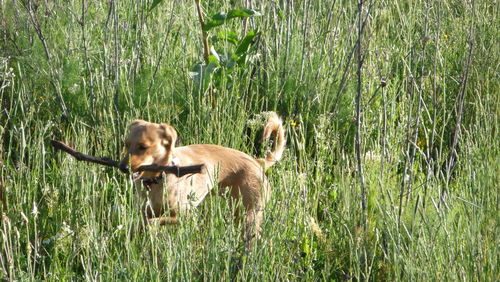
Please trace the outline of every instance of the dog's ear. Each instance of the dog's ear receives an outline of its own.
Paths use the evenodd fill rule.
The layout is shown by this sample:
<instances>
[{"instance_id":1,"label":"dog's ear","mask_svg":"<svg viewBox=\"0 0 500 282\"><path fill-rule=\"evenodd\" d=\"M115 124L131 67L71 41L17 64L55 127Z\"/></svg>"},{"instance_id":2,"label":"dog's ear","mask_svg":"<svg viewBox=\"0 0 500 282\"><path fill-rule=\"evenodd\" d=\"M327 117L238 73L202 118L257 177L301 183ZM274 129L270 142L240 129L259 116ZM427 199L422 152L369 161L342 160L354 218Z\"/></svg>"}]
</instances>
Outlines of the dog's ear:
<instances>
[{"instance_id":1,"label":"dog's ear","mask_svg":"<svg viewBox=\"0 0 500 282\"><path fill-rule=\"evenodd\" d=\"M175 147L177 138L177 133L173 126L163 123L159 125L161 133L160 135L162 139L162 145L166 147L168 150L172 150Z\"/></svg>"},{"instance_id":2,"label":"dog's ear","mask_svg":"<svg viewBox=\"0 0 500 282\"><path fill-rule=\"evenodd\" d=\"M130 124L129 129L129 130L133 130L136 127L146 123L144 120L137 119L135 120Z\"/></svg>"}]
</instances>

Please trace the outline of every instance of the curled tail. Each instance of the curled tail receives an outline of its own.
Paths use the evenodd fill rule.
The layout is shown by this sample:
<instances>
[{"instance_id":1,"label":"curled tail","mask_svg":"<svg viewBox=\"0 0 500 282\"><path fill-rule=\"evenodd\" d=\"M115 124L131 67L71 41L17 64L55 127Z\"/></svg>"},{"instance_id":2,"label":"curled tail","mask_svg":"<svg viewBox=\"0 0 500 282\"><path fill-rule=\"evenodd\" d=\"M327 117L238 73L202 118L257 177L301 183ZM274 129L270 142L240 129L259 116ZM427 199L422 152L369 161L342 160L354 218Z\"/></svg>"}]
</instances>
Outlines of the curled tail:
<instances>
[{"instance_id":1,"label":"curled tail","mask_svg":"<svg viewBox=\"0 0 500 282\"><path fill-rule=\"evenodd\" d=\"M284 134L285 133L283 128L282 121L275 112L271 112L268 120L264 128L263 137L264 142L268 140L272 136L274 140L272 151L268 151L266 157L263 159L259 159L263 166L265 171L277 162L277 161L281 160L285 147L286 142Z\"/></svg>"}]
</instances>

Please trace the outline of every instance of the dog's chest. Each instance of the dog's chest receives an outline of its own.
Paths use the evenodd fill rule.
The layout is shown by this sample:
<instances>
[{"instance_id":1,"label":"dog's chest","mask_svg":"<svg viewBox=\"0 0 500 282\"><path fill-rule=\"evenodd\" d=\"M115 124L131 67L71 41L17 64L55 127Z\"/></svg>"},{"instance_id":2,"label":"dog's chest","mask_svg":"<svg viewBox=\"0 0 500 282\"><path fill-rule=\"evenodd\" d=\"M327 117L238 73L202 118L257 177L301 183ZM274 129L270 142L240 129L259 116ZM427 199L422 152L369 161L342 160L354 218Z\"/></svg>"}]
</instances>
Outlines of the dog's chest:
<instances>
[{"instance_id":1,"label":"dog's chest","mask_svg":"<svg viewBox=\"0 0 500 282\"><path fill-rule=\"evenodd\" d=\"M136 195L139 201L143 203L150 208L154 210L155 213L158 213L164 210L164 202L163 198L165 193L164 194L164 190L163 183L159 183L145 186L142 182L136 182L135 185L136 191Z\"/></svg>"},{"instance_id":2,"label":"dog's chest","mask_svg":"<svg viewBox=\"0 0 500 282\"><path fill-rule=\"evenodd\" d=\"M167 178L167 180L173 180L168 182L166 189L169 204L175 202L175 206L176 206L181 210L188 210L199 205L213 187L213 182L210 177L206 174L196 174L188 176L179 179L171 178L172 179Z\"/></svg>"},{"instance_id":3,"label":"dog's chest","mask_svg":"<svg viewBox=\"0 0 500 282\"><path fill-rule=\"evenodd\" d=\"M179 178L173 175L166 176L161 183L145 186L141 183L136 183L137 195L140 199L140 201L146 202L155 212L164 211L171 209L182 211L188 210L199 205L214 186L215 180L207 173L202 174L195 174L186 176Z\"/></svg>"}]
</instances>

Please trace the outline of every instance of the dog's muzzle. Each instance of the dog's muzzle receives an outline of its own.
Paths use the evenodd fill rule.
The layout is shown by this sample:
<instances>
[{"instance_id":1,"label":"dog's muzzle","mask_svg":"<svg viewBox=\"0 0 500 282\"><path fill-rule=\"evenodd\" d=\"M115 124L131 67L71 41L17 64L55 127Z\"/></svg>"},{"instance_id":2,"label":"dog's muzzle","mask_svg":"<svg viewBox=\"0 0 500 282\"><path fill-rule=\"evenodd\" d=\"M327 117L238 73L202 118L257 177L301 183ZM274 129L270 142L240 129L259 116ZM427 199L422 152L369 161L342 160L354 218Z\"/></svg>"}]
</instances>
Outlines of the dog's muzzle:
<instances>
[{"instance_id":1,"label":"dog's muzzle","mask_svg":"<svg viewBox=\"0 0 500 282\"><path fill-rule=\"evenodd\" d=\"M164 178L164 173L162 173L158 176L154 178L140 178L141 172L134 172L132 176L133 176L133 179L137 179L141 181L142 185L146 187L149 191L150 190L152 185L162 183L162 182ZM171 165L175 166L179 165L180 162L178 158L174 157L170 163Z\"/></svg>"},{"instance_id":2,"label":"dog's muzzle","mask_svg":"<svg viewBox=\"0 0 500 282\"><path fill-rule=\"evenodd\" d=\"M163 174L163 173L158 176L154 178L142 178L140 179L142 184L149 190L150 190L152 185L161 183L162 182L164 177Z\"/></svg>"}]
</instances>

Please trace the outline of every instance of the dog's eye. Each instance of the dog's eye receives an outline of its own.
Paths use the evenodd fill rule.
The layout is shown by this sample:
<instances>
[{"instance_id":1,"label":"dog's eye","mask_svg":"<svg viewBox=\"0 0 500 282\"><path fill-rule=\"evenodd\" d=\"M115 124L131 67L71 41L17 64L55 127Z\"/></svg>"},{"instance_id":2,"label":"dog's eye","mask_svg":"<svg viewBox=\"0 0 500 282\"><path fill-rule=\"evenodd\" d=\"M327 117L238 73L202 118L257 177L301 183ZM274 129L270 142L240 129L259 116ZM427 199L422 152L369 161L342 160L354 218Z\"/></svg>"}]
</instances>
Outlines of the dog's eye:
<instances>
[{"instance_id":1,"label":"dog's eye","mask_svg":"<svg viewBox=\"0 0 500 282\"><path fill-rule=\"evenodd\" d=\"M143 144L139 144L138 147L138 149L142 151L147 149L147 147Z\"/></svg>"}]
</instances>

